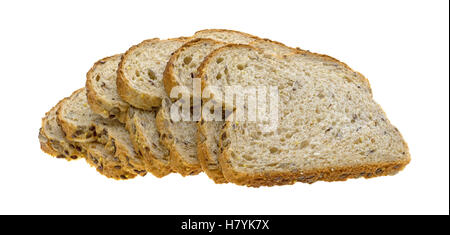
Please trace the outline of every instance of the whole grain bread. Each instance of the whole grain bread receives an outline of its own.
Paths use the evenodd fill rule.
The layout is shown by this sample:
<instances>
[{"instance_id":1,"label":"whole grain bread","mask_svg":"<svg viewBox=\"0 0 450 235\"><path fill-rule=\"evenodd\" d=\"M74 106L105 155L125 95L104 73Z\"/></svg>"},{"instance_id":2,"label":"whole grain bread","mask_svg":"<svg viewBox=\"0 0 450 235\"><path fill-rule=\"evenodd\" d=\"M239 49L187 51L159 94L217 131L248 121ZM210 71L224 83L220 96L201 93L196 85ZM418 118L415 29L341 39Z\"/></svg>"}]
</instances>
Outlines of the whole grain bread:
<instances>
[{"instance_id":1,"label":"whole grain bread","mask_svg":"<svg viewBox=\"0 0 450 235\"><path fill-rule=\"evenodd\" d=\"M207 89L211 86L219 87L219 93L213 89L215 102L224 103L220 93L224 92L225 86L235 85L246 86L277 86L279 92L278 125L275 130L268 132L261 128L262 122L236 122L230 118L222 128L219 160L222 171L227 180L237 184L257 187L290 184L297 182L333 181L362 177L368 178L378 176L394 174L404 168L410 161L408 146L397 129L389 121L379 105L373 100L370 86L367 79L344 64L330 57L299 50L295 54L281 58L268 56L251 46L239 45L227 45L216 50L207 57L200 67L198 73L202 80L202 88ZM218 73L224 75L226 68L228 75L217 80Z\"/></svg>"},{"instance_id":2,"label":"whole grain bread","mask_svg":"<svg viewBox=\"0 0 450 235\"><path fill-rule=\"evenodd\" d=\"M87 103L86 89L83 88L76 91L68 98L61 102L57 112L57 119L66 135L66 137L71 136L74 142L86 143L93 142L99 142L105 145L105 149L112 155L120 160L125 170L144 176L146 173L144 159L135 152L128 132L126 131L125 126L118 121L105 119L98 115L92 112Z\"/></svg>"},{"instance_id":3,"label":"whole grain bread","mask_svg":"<svg viewBox=\"0 0 450 235\"><path fill-rule=\"evenodd\" d=\"M118 179L128 179L133 178L137 175L127 172L122 169L120 160L119 160L110 154L106 152L104 145L97 143L79 143L66 140L64 133L56 121L57 117L56 112L63 100L62 100L48 112L42 120L42 126L40 129L39 138L41 145L41 149L48 154L60 158L71 160L84 158L88 164L96 168L99 173L109 178Z\"/></svg>"},{"instance_id":4,"label":"whole grain bread","mask_svg":"<svg viewBox=\"0 0 450 235\"><path fill-rule=\"evenodd\" d=\"M118 93L122 99L137 108L148 110L161 105L161 100L167 96L164 90L162 79L165 67L172 53L186 42L187 38L177 38L164 40L154 39L146 40L130 48L123 56L118 68L117 85Z\"/></svg>"},{"instance_id":5,"label":"whole grain bread","mask_svg":"<svg viewBox=\"0 0 450 235\"><path fill-rule=\"evenodd\" d=\"M163 177L173 172L169 165L169 150L160 142L160 134L157 129L156 124L156 111L146 111L130 107L128 113L126 124L126 128L129 133L135 150L139 155L143 157L147 171L158 177Z\"/></svg>"},{"instance_id":6,"label":"whole grain bread","mask_svg":"<svg viewBox=\"0 0 450 235\"><path fill-rule=\"evenodd\" d=\"M134 172L132 172L123 167L123 163L116 157L113 156L105 147L105 145L95 142L91 143L83 143L83 146L86 148L87 152L86 160L91 166L95 167L98 172L106 177L118 180L122 180L133 179L138 175Z\"/></svg>"},{"instance_id":7,"label":"whole grain bread","mask_svg":"<svg viewBox=\"0 0 450 235\"><path fill-rule=\"evenodd\" d=\"M123 123L125 122L127 112L129 105L121 99L117 92L116 82L117 78L117 69L122 55L120 54L101 59L94 64L87 74L86 85L87 95L87 99L92 111L100 115L106 119L116 119Z\"/></svg>"},{"instance_id":8,"label":"whole grain bread","mask_svg":"<svg viewBox=\"0 0 450 235\"><path fill-rule=\"evenodd\" d=\"M42 119L42 125L39 131L39 138L42 150L48 154L57 158L69 160L75 160L84 157L86 153L85 149L79 143L73 142L66 140L65 135L61 128L56 121L57 117L56 113L62 101L50 109L45 115Z\"/></svg>"},{"instance_id":9,"label":"whole grain bread","mask_svg":"<svg viewBox=\"0 0 450 235\"><path fill-rule=\"evenodd\" d=\"M169 61L164 72L164 84L167 94L170 94L173 88L177 87L177 92L183 93L192 99L193 81L196 76L196 72L199 66L206 56L216 49L230 43L249 43L262 49L264 53L278 55L294 53L295 49L288 47L283 44L265 39L259 39L258 37L244 33L230 30L205 30L198 32L193 36L198 38L188 42L174 52ZM219 132L219 129L209 130L207 129L214 127L216 123L202 125L203 135L200 133L197 135L202 136L209 140L198 142L198 150L194 149L191 151L197 151L198 158L203 169L207 175L217 183L224 183L225 180L221 173L218 162L216 150L214 149L217 144L212 136L205 133ZM183 131L190 130L196 133L197 127L195 122L187 122L183 124ZM187 156L183 157L183 153L172 153L179 156L177 162L181 163L180 169L189 164L192 168L192 163L183 162L183 159L190 159ZM169 121L164 128L169 129L171 124ZM163 117L168 118L168 115L160 115Z\"/></svg>"},{"instance_id":10,"label":"whole grain bread","mask_svg":"<svg viewBox=\"0 0 450 235\"><path fill-rule=\"evenodd\" d=\"M92 120L98 118L99 116L93 112L88 104L86 94L85 88L81 88L72 93L72 95L66 99L62 101L57 110L57 121L60 126L65 134L65 136L68 140L76 142L94 142L97 138L95 130L95 126L93 126Z\"/></svg>"}]
</instances>

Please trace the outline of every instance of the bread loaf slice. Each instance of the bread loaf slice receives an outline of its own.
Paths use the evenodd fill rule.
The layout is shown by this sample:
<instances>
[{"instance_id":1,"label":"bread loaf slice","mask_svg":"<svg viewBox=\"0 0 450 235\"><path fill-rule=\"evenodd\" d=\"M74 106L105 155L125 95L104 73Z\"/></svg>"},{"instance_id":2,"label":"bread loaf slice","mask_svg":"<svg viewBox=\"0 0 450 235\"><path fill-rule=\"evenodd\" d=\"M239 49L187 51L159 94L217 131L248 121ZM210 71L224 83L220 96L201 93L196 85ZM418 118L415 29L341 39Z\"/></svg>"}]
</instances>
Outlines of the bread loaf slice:
<instances>
[{"instance_id":1,"label":"bread loaf slice","mask_svg":"<svg viewBox=\"0 0 450 235\"><path fill-rule=\"evenodd\" d=\"M212 85L219 87L223 93L225 86L277 86L279 93L277 129L266 133L261 127L261 122L237 122L230 120L224 125L220 137L221 145L219 161L224 175L227 180L234 183L253 187L292 184L296 182L334 181L362 177L368 178L378 176L395 174L406 166L410 160L409 150L399 131L390 123L381 108L373 99L369 83L362 75L352 70L346 65L333 58L300 50L296 53L283 59L265 55L251 46L237 45L227 45L216 50L208 56L199 68L199 75L202 79L202 88L206 89ZM223 73L226 67L228 75L217 80L217 74ZM217 92L213 98L218 102L223 102Z\"/></svg>"},{"instance_id":2,"label":"bread loaf slice","mask_svg":"<svg viewBox=\"0 0 450 235\"><path fill-rule=\"evenodd\" d=\"M116 120L107 120L92 112L87 103L86 89L83 88L76 91L67 99L62 102L57 112L57 119L66 135L74 137L74 142L88 143L96 141L105 145L105 149L112 155L120 160L125 170L144 176L146 173L144 161L141 156L138 156L134 150L128 133L125 128L125 126Z\"/></svg>"},{"instance_id":3,"label":"bread loaf slice","mask_svg":"<svg viewBox=\"0 0 450 235\"><path fill-rule=\"evenodd\" d=\"M135 173L130 173L122 169L120 160L107 153L104 146L98 143L82 143L72 142L65 139L63 131L56 121L57 117L56 112L63 100L62 100L48 112L46 114L42 121L42 125L39 136L42 150L47 153L58 158L63 158L69 160L84 158L88 164L95 167L99 173L109 178L118 179L128 179L136 177Z\"/></svg>"},{"instance_id":4,"label":"bread loaf slice","mask_svg":"<svg viewBox=\"0 0 450 235\"><path fill-rule=\"evenodd\" d=\"M87 95L87 99L92 111L106 119L116 119L123 123L125 122L127 112L129 105L121 99L117 92L116 82L117 78L117 69L122 55L120 54L104 58L96 62L87 74L86 85Z\"/></svg>"},{"instance_id":5,"label":"bread loaf slice","mask_svg":"<svg viewBox=\"0 0 450 235\"><path fill-rule=\"evenodd\" d=\"M57 111L57 121L60 126L65 134L65 136L68 140L76 142L94 142L97 138L95 128L92 123L92 120L98 118L98 115L93 112L89 106L87 101L85 88L80 88L82 89L77 90L69 97L61 102Z\"/></svg>"},{"instance_id":6,"label":"bread loaf slice","mask_svg":"<svg viewBox=\"0 0 450 235\"><path fill-rule=\"evenodd\" d=\"M169 59L172 53L186 42L186 38L177 38L164 40L154 39L146 40L130 48L123 56L118 69L117 85L118 93L122 99L138 109L150 110L155 107L159 107L163 98L167 96L164 90L162 79L164 70Z\"/></svg>"},{"instance_id":7,"label":"bread loaf slice","mask_svg":"<svg viewBox=\"0 0 450 235\"><path fill-rule=\"evenodd\" d=\"M147 170L157 177L163 177L173 172L169 165L169 150L160 142L160 134L157 130L156 123L156 111L146 111L130 107L128 111L128 115L126 123L126 128L130 135L135 151L144 158L144 162Z\"/></svg>"},{"instance_id":8,"label":"bread loaf slice","mask_svg":"<svg viewBox=\"0 0 450 235\"><path fill-rule=\"evenodd\" d=\"M42 126L39 132L39 138L42 150L48 154L57 158L69 160L75 160L84 157L86 153L85 149L79 144L74 142L70 142L65 139L65 135L61 128L58 124L56 120L57 116L56 113L62 101L61 101L50 110L46 113L44 118L42 118Z\"/></svg>"},{"instance_id":9,"label":"bread loaf slice","mask_svg":"<svg viewBox=\"0 0 450 235\"><path fill-rule=\"evenodd\" d=\"M292 53L296 50L280 43L261 39L255 36L235 31L227 30L206 30L196 33L195 37L200 37L185 44L177 50L171 57L164 72L164 84L167 94L171 93L173 87L177 87L182 92L192 97L191 92L193 88L193 78L195 78L198 67L205 57L214 50L225 45L230 42L247 43L255 44L268 54L279 53ZM205 133L199 135L210 139L198 143L198 149L197 153L200 164L207 175L217 183L225 183L224 177L222 176L214 148L217 144L212 136L205 134L206 132L211 133L215 131L218 133L219 129L207 130L207 128L215 126L215 123L203 125L203 129ZM177 163L181 163L180 168L185 170L185 166L189 166L188 169L194 168L192 161L184 162L183 159L191 159L187 156L183 156L183 153L177 153L173 150L178 159ZM196 122L187 122L183 124L183 130L191 130L196 133L197 127ZM223 42L211 39L208 37L223 40ZM168 126L172 125L168 119L167 122ZM168 118L167 114L159 116ZM170 129L170 127L165 126L164 129ZM218 123L219 126L223 124Z\"/></svg>"}]
</instances>

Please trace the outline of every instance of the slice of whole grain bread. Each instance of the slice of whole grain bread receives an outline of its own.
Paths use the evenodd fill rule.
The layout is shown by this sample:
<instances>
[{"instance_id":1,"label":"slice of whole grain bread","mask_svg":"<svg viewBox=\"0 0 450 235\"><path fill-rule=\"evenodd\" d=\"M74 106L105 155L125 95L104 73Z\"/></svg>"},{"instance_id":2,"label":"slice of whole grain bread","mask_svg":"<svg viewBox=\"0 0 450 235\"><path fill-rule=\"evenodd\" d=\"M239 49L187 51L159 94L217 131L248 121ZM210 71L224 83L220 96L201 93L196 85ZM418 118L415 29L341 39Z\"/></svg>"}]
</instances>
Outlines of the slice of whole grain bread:
<instances>
[{"instance_id":1,"label":"slice of whole grain bread","mask_svg":"<svg viewBox=\"0 0 450 235\"><path fill-rule=\"evenodd\" d=\"M207 89L211 86L216 86L220 90L213 90L215 102L226 103L220 93L224 92L226 86L277 86L279 93L277 129L266 132L261 127L263 123L259 118L256 122L228 120L222 129L220 137L219 161L223 174L228 181L238 184L256 187L289 184L297 182L333 181L361 177L371 177L394 174L404 168L410 161L409 150L399 131L390 123L379 105L373 100L370 86L367 79L344 64L330 57L299 50L295 54L281 58L267 56L251 46L239 45L227 45L216 50L207 57L199 68L199 75L202 79L202 88ZM217 79L217 74L222 74L221 79Z\"/></svg>"},{"instance_id":2,"label":"slice of whole grain bread","mask_svg":"<svg viewBox=\"0 0 450 235\"><path fill-rule=\"evenodd\" d=\"M87 74L86 85L87 95L87 99L92 111L107 119L116 119L123 123L125 122L127 112L129 105L121 99L117 92L116 82L117 78L117 69L122 55L120 54L101 59L94 64Z\"/></svg>"}]
</instances>

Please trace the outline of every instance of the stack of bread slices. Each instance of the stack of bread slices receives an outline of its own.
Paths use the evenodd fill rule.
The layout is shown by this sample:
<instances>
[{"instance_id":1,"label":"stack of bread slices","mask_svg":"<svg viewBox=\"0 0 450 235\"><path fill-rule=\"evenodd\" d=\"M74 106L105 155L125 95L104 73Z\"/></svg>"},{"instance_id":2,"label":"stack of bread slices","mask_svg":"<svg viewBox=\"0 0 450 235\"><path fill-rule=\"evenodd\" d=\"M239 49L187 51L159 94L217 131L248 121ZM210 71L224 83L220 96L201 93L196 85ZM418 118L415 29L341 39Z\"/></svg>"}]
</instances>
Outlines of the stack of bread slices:
<instances>
[{"instance_id":1,"label":"stack of bread slices","mask_svg":"<svg viewBox=\"0 0 450 235\"><path fill-rule=\"evenodd\" d=\"M209 29L196 32L193 36L161 40L157 38L143 41L122 54L105 57L94 64L87 74L85 87L75 91L68 97L61 100L45 114L39 133L41 149L50 155L70 161L83 158L101 174L112 179L125 180L150 173L157 177L162 177L177 172L183 176L194 175L204 172L216 183L232 183L253 187L292 184L296 182L337 181L362 177L367 178L396 174L410 162L409 150L399 131L389 121L379 105L373 100L370 86L367 79L334 58L287 46L277 42L233 30ZM269 131L263 131L258 121L238 122L230 119L209 121L204 120L172 121L171 106L177 101L189 102L194 99L193 90L194 77L200 79L202 92L211 86L210 97L201 97L200 104L210 102L223 103L220 97L226 86L276 86L278 92L277 117L277 127ZM188 99L169 96L176 89L189 93ZM229 114L235 112L231 103L231 108Z\"/></svg>"}]
</instances>

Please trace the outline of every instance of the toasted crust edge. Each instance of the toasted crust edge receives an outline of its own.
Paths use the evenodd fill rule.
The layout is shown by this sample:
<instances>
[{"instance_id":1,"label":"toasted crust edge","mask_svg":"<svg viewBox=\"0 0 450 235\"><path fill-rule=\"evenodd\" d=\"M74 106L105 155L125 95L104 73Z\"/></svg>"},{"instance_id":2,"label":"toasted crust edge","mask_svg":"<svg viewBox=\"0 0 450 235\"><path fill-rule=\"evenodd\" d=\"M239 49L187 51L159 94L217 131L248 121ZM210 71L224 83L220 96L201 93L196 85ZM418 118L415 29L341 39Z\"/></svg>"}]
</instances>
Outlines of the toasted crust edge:
<instances>
[{"instance_id":1,"label":"toasted crust edge","mask_svg":"<svg viewBox=\"0 0 450 235\"><path fill-rule=\"evenodd\" d=\"M202 30L196 31L193 36L194 37L199 34L205 32L230 32L240 34L253 39L256 40L262 39L258 37L257 36L246 33L239 31L235 30L223 29L204 29Z\"/></svg>"},{"instance_id":2,"label":"toasted crust edge","mask_svg":"<svg viewBox=\"0 0 450 235\"><path fill-rule=\"evenodd\" d=\"M90 70L86 73L86 90L88 103L93 111L98 114L107 119L116 119L123 123L125 122L126 115L127 113L128 105L124 105L125 103L124 101L122 105L113 106L108 104L109 100L105 100L95 92L95 90L93 87L92 75L98 66L104 63L108 60L117 58L123 54L118 54L103 58L94 63ZM111 118L111 113L114 108L118 108L119 112L117 116ZM117 103L119 102L114 102Z\"/></svg>"},{"instance_id":3,"label":"toasted crust edge","mask_svg":"<svg viewBox=\"0 0 450 235\"><path fill-rule=\"evenodd\" d=\"M393 175L404 169L406 165L410 162L409 158L402 161L394 162L390 162L357 166L345 167L330 169L319 169L312 171L299 173L283 172L270 172L250 174L243 172L235 171L228 160L229 155L226 149L224 151L219 159L222 167L222 172L227 180L238 185L243 185L251 187L270 186L295 184L293 183L300 182L311 184L318 181L325 181L329 182L334 181L345 181L348 179L364 177L365 178L371 178L381 176Z\"/></svg>"}]
</instances>

